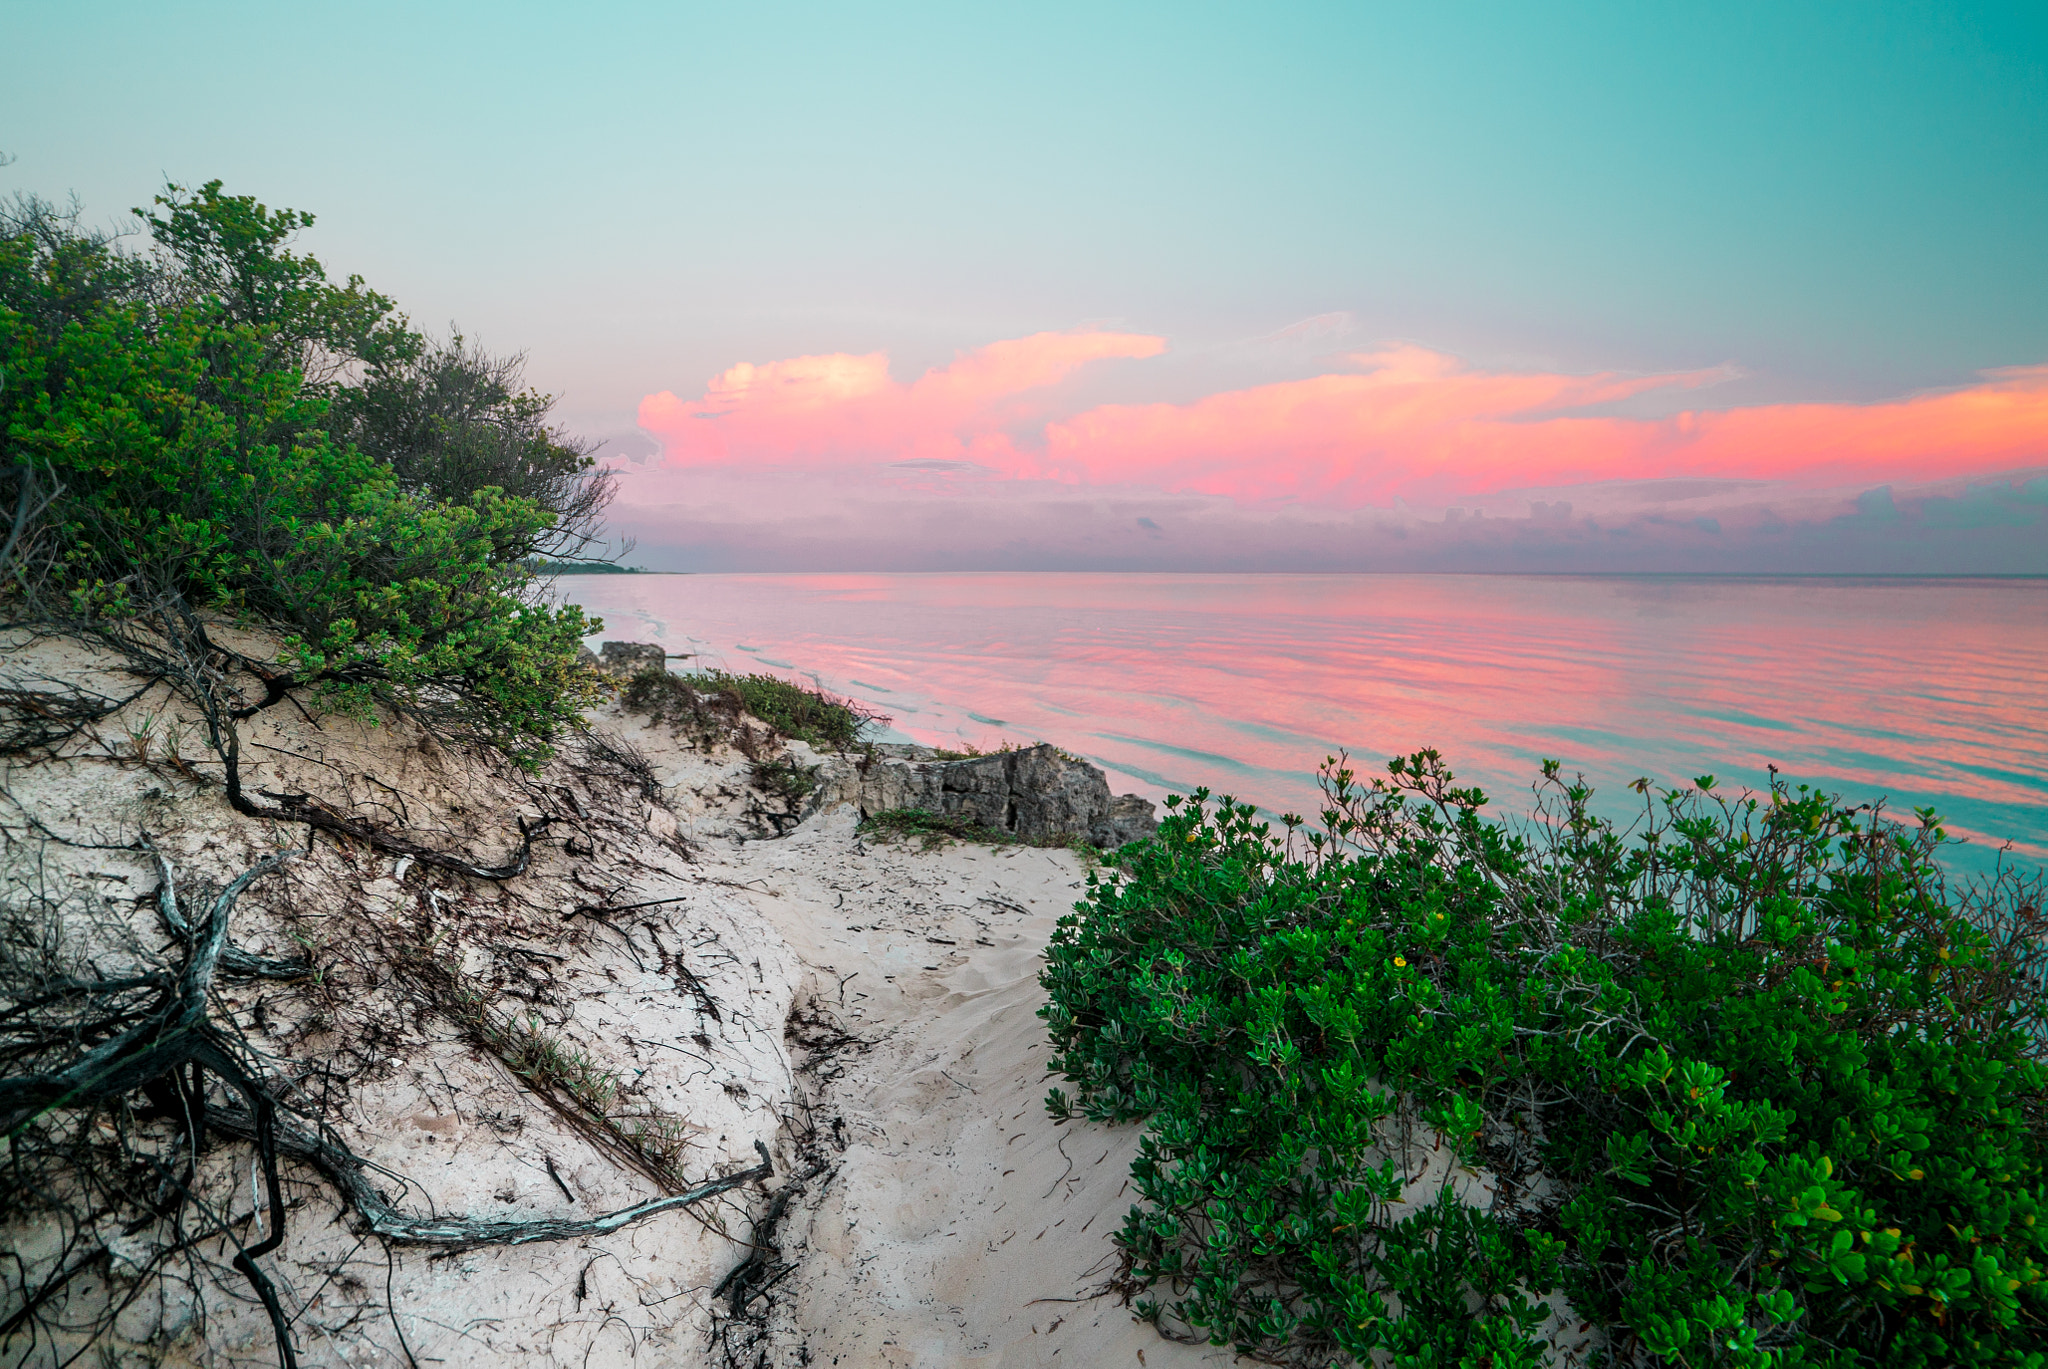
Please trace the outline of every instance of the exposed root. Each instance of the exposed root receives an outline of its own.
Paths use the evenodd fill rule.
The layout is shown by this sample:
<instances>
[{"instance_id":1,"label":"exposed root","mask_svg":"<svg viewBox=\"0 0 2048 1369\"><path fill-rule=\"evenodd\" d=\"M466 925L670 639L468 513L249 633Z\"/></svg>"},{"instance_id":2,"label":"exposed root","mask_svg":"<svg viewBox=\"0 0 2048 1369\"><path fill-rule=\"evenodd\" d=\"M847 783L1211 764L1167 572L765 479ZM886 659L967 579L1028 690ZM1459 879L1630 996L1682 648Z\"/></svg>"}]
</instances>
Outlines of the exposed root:
<instances>
[{"instance_id":1,"label":"exposed root","mask_svg":"<svg viewBox=\"0 0 2048 1369\"><path fill-rule=\"evenodd\" d=\"M93 725L121 711L157 686L157 679L147 679L139 688L122 697L109 696L62 681L41 681L46 687L31 687L29 682L15 680L0 684L0 755L17 756L52 753Z\"/></svg>"},{"instance_id":2,"label":"exposed root","mask_svg":"<svg viewBox=\"0 0 2048 1369\"><path fill-rule=\"evenodd\" d=\"M672 1196L688 1191L675 1166L675 1149L658 1118L641 1118L638 1131L627 1130L609 1111L618 1080L602 1074L584 1058L556 1042L531 1022L522 1023L492 1009L489 995L453 967L419 947L397 949L390 962L427 1002L461 1030L471 1043L500 1060L535 1095L576 1132L616 1160L642 1174Z\"/></svg>"},{"instance_id":3,"label":"exposed root","mask_svg":"<svg viewBox=\"0 0 2048 1369\"><path fill-rule=\"evenodd\" d=\"M273 1283L255 1262L283 1241L285 1210L276 1161L273 1100L244 1067L235 1043L208 1020L210 989L227 943L230 915L237 898L255 881L297 854L282 851L264 859L229 884L214 901L203 924L187 934L185 963L175 978L159 986L154 1002L139 1012L116 1009L73 1030L77 1039L107 1038L58 1066L0 1079L0 1120L14 1152L36 1140L29 1129L56 1109L91 1109L130 1093L154 1089L178 1102L189 1156L199 1155L207 1122L204 1077L210 1072L243 1098L252 1117L268 1212L265 1239L238 1249L232 1263L249 1282L268 1315L285 1369L296 1364L288 1325ZM15 1014L10 1033L19 1044L9 1055L48 1058L35 1048L42 1026L33 1012ZM80 1268L75 1262L30 1296L9 1323L15 1326L34 1315ZM189 1164L183 1177L169 1174L171 1208L181 1210L191 1199ZM80 997L106 999L90 985L64 985Z\"/></svg>"},{"instance_id":4,"label":"exposed root","mask_svg":"<svg viewBox=\"0 0 2048 1369\"><path fill-rule=\"evenodd\" d=\"M641 749L625 739L592 729L584 734L578 759L586 771L624 780L636 787L644 798L657 801L661 798L662 789L652 761Z\"/></svg>"},{"instance_id":5,"label":"exposed root","mask_svg":"<svg viewBox=\"0 0 2048 1369\"><path fill-rule=\"evenodd\" d=\"M301 1126L277 1090L291 1085L268 1079L252 1062L235 1023L210 1016L215 978L235 971L270 976L305 973L303 963L270 961L234 951L228 932L233 908L249 886L299 855L282 850L256 863L219 891L200 918L185 916L169 861L145 843L162 876L153 899L182 956L177 967L152 968L146 952L135 973L93 978L56 970L66 955L64 932L36 905L8 909L6 1007L0 1018L0 1119L14 1193L0 1204L10 1222L54 1217L70 1234L54 1259L13 1260L15 1274L0 1297L0 1343L27 1353L39 1342L89 1344L107 1332L143 1289L163 1284L174 1261L197 1262L201 1243L222 1242L266 1315L281 1366L297 1364L291 1322L274 1276L259 1263L285 1240L290 1209L284 1197L279 1158L303 1162L325 1178L372 1236L390 1245L454 1250L600 1237L662 1213L690 1207L773 1175L768 1149L757 1142L761 1164L685 1186L670 1164L660 1168L667 1195L588 1219L503 1219L405 1214L370 1181L372 1166L323 1125ZM240 1218L206 1198L197 1179L209 1132L253 1142L259 1186L255 1210ZM105 1276L86 1323L66 1319L68 1294L85 1275L125 1268L126 1296ZM239 1101L228 1102L207 1086L209 1075Z\"/></svg>"},{"instance_id":6,"label":"exposed root","mask_svg":"<svg viewBox=\"0 0 2048 1369\"><path fill-rule=\"evenodd\" d=\"M276 807L265 807L250 800L241 785L237 767L229 767L228 799L237 811L254 818L295 822L359 843L386 854L412 858L416 863L483 880L502 881L518 878L529 870L534 843L556 819L547 814L530 823L525 817L516 818L521 839L510 860L491 867L469 862L341 815L311 795L257 791L262 797L274 800Z\"/></svg>"},{"instance_id":7,"label":"exposed root","mask_svg":"<svg viewBox=\"0 0 2048 1369\"><path fill-rule=\"evenodd\" d=\"M810 1081L809 1089L799 1089L785 1127L796 1151L796 1170L751 1225L746 1256L713 1288L713 1298L726 1300L726 1310L713 1327L710 1343L729 1369L747 1369L765 1363L772 1336L788 1331L787 1315L777 1320L772 1291L799 1268L795 1260L786 1255L778 1239L779 1228L792 1202L817 1203L838 1173L839 1154L846 1146L842 1119L835 1116L822 1125L813 1098L839 1073L833 1061L844 1052L869 1050L874 1043L847 1032L814 997L792 1010L784 1035L799 1055L796 1076Z\"/></svg>"},{"instance_id":8,"label":"exposed root","mask_svg":"<svg viewBox=\"0 0 2048 1369\"><path fill-rule=\"evenodd\" d=\"M773 1176L773 1164L765 1144L755 1142L762 1163L672 1194L589 1219L516 1221L480 1218L408 1216L389 1204L365 1176L366 1162L338 1142L278 1122L273 1128L277 1152L310 1164L332 1183L364 1219L368 1231L396 1245L433 1247L452 1250L582 1239L606 1235L650 1217L694 1205L724 1193ZM255 1140L257 1123L249 1113L231 1108L219 1108L214 1123L221 1131Z\"/></svg>"}]
</instances>

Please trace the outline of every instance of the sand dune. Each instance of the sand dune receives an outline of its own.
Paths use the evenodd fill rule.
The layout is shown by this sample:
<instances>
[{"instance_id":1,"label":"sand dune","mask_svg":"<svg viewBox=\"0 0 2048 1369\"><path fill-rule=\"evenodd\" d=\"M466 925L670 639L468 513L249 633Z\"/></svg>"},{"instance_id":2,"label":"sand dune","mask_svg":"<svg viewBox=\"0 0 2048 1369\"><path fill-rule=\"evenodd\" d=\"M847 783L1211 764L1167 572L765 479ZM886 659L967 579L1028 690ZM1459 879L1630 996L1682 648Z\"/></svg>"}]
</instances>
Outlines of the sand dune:
<instances>
[{"instance_id":1,"label":"sand dune","mask_svg":"<svg viewBox=\"0 0 2048 1369\"><path fill-rule=\"evenodd\" d=\"M280 846L305 852L236 907L234 937L260 955L311 949L322 974L293 986L224 982L221 1000L275 1076L331 1080L325 1116L406 1211L510 1219L585 1219L672 1192L590 1127L577 1125L394 968L394 956L431 951L510 1020L526 1021L618 1085L608 1108L627 1130L658 1123L690 1181L751 1166L757 1140L774 1146L774 1179L592 1239L442 1254L381 1248L310 1171L292 1170L287 1242L270 1257L306 1366L1184 1364L1228 1362L1229 1353L1167 1341L1109 1293L1136 1129L1050 1119L1037 974L1049 932L1083 888L1082 863L1068 850L873 843L848 808L819 812L772 838L744 758L607 706L592 722L641 746L654 763L657 795L566 758L535 779L449 753L392 720L376 727L273 710L245 724L248 785L321 794L358 810L383 802L437 850L502 852L515 814L556 815L528 873L500 884L451 874L230 811L202 756L176 764L131 742L139 728L192 730L174 709L147 701L105 720L63 758L6 767L0 865L120 895L107 926L159 946L148 858L122 846L146 829L192 887L228 878ZM126 1314L120 1332L167 1364L274 1363L268 1328L233 1275ZM194 1185L233 1212L251 1212L247 1147L212 1146ZM9 656L9 667L86 680L106 664L49 643ZM32 1263L60 1258L55 1229L13 1229L0 1242ZM144 1253L145 1233L112 1237L115 1267Z\"/></svg>"}]
</instances>

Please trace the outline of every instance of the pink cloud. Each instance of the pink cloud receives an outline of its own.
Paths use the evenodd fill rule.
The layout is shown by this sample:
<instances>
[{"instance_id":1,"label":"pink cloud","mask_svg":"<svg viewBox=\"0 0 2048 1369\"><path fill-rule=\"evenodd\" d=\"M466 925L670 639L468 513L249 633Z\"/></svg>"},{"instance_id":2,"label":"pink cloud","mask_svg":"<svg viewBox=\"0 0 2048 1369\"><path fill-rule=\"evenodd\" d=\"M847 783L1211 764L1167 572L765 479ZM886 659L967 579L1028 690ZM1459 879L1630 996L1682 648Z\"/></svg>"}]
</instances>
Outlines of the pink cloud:
<instances>
[{"instance_id":1,"label":"pink cloud","mask_svg":"<svg viewBox=\"0 0 2048 1369\"><path fill-rule=\"evenodd\" d=\"M1976 385L1871 404L1784 404L1682 412L1659 420L1596 415L1585 411L1655 390L1687 389L1718 379L1720 371L1626 376L1475 370L1442 353L1408 345L1352 356L1352 370L1216 393L1188 403L1111 404L1063 418L1050 413L1054 387L1091 361L1158 356L1165 342L1145 335L1086 332L1039 335L990 345L906 384L891 379L883 354L814 356L729 369L693 404L666 392L643 400L640 423L663 440L670 462L684 467L769 465L821 469L903 460L966 460L1009 477L1226 496L1239 502L1310 501L1343 507L1477 496L1509 489L1598 481L1682 477L1766 479L1807 486L1947 479L2048 463L2048 365L1990 372Z\"/></svg>"},{"instance_id":2,"label":"pink cloud","mask_svg":"<svg viewBox=\"0 0 2048 1369\"><path fill-rule=\"evenodd\" d=\"M1187 405L1104 406L1048 428L1039 475L1089 481L1133 481L1248 500L1282 497L1329 498L1353 506L1392 498L1466 497L1519 487L1667 477L1760 478L1814 485L1951 477L2041 463L2048 455L2048 366L1996 372L1974 387L1874 404L1769 405L1723 410L1692 410L1653 420L1564 413L1663 387L1699 384L1713 373L1634 378L1469 372L1442 355L1409 348L1356 358L1367 370L1217 394Z\"/></svg>"},{"instance_id":3,"label":"pink cloud","mask_svg":"<svg viewBox=\"0 0 2048 1369\"><path fill-rule=\"evenodd\" d=\"M1046 417L1031 401L1093 361L1152 357L1166 350L1164 339L1141 335L1087 331L1038 334L981 347L906 384L891 379L885 354L807 356L757 365L742 362L712 380L701 400L687 404L669 391L645 397L638 412L641 426L662 439L669 461L691 467L734 461L787 466L828 465L849 460L976 460L1003 470L1015 464L1006 427Z\"/></svg>"}]
</instances>

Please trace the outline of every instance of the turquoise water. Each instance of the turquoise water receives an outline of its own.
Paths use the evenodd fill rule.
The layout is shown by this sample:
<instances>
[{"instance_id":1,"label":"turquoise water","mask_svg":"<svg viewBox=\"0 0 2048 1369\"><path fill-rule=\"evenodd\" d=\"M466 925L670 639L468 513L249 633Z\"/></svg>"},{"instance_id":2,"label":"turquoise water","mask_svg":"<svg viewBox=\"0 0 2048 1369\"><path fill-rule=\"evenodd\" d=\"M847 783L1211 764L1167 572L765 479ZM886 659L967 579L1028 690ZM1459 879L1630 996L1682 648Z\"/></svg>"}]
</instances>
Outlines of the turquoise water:
<instances>
[{"instance_id":1,"label":"turquoise water","mask_svg":"<svg viewBox=\"0 0 2048 1369\"><path fill-rule=\"evenodd\" d=\"M1885 797L1896 812L1931 803L1972 841L1951 863L1984 869L2004 842L2026 863L2048 862L2048 580L994 573L564 577L563 593L606 618L605 638L655 641L711 665L801 677L888 713L895 737L941 744L1053 741L1106 767L1116 788L1157 796L1202 785L1278 811L1317 812L1314 768L1341 747L1363 766L1430 745L1505 811L1522 811L1541 758L1554 756L1598 785L1616 816L1629 810L1624 784L1640 776L1674 784L1711 772L1727 783L1762 785L1769 766L1859 801Z\"/></svg>"}]
</instances>

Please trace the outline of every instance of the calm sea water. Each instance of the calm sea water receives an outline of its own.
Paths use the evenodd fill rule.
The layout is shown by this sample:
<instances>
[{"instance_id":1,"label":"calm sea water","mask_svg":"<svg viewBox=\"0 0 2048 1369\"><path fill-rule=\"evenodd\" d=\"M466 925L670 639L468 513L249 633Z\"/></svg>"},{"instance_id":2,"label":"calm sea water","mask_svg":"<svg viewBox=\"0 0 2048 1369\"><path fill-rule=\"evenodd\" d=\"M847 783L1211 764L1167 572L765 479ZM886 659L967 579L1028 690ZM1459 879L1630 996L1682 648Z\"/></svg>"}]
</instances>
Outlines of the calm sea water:
<instances>
[{"instance_id":1,"label":"calm sea water","mask_svg":"<svg viewBox=\"0 0 2048 1369\"><path fill-rule=\"evenodd\" d=\"M1762 785L1768 765L1859 801L1885 796L1897 812L1932 803L1973 841L1951 863L1980 870L2003 841L2026 863L2048 861L2048 580L989 573L564 577L562 591L606 620L604 638L655 641L711 665L803 678L889 713L896 737L943 745L1051 741L1105 766L1115 788L1157 796L1202 785L1276 811L1317 812L1314 768L1344 747L1364 766L1430 745L1505 811L1524 811L1541 757L1556 757L1600 787L1611 813L1630 811L1624 785L1640 775L1673 784L1710 772L1729 782Z\"/></svg>"}]
</instances>

